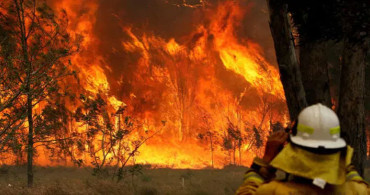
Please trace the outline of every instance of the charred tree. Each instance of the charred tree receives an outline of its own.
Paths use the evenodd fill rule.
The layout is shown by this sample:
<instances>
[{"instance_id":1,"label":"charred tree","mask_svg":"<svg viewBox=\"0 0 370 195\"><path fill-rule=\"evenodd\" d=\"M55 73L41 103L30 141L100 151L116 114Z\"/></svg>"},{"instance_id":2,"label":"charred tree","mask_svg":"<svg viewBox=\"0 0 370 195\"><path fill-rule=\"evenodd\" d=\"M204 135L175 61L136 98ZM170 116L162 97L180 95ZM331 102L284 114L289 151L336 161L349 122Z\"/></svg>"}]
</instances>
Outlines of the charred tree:
<instances>
[{"instance_id":1,"label":"charred tree","mask_svg":"<svg viewBox=\"0 0 370 195\"><path fill-rule=\"evenodd\" d=\"M288 0L289 11L292 15L293 21L299 35L300 53L300 61L303 85L306 93L306 99L309 104L320 102L325 104L331 106L329 74L327 63L329 57L327 53L335 51L335 47L342 46L343 54L336 54L341 60L342 69L339 83L333 85L340 85L338 113L341 123L341 127L344 137L349 145L353 146L355 151L353 162L359 172L363 173L366 154L366 137L364 123L364 105L365 83L365 59L369 43L369 24L370 12L367 1L363 0L355 1L329 0L324 2L314 1L299 1ZM332 44L336 42L340 42L343 44ZM337 68L340 67L338 62Z\"/></svg>"},{"instance_id":2,"label":"charred tree","mask_svg":"<svg viewBox=\"0 0 370 195\"><path fill-rule=\"evenodd\" d=\"M360 174L362 175L365 167L366 155L367 148L366 143L365 118L364 100L365 88L365 61L364 59L366 52L361 44L352 44L346 41L345 46L345 51L343 55L343 60L341 78L341 83L338 114L340 119L341 127L342 131L347 142L349 144L354 148L353 162Z\"/></svg>"},{"instance_id":3,"label":"charred tree","mask_svg":"<svg viewBox=\"0 0 370 195\"><path fill-rule=\"evenodd\" d=\"M300 69L302 73L302 80L305 91L306 98L308 106L317 103L321 103L329 107L333 106L332 105L330 91L330 87L327 57L329 43L326 41L317 41L313 42L309 42L303 43L299 46Z\"/></svg>"},{"instance_id":4,"label":"charred tree","mask_svg":"<svg viewBox=\"0 0 370 195\"><path fill-rule=\"evenodd\" d=\"M307 106L304 88L302 83L301 74L295 51L293 38L287 10L287 5L281 0L266 0L269 8L270 22L270 26L271 32L274 42L277 60L279 66L280 76L283 85L288 107L291 120L295 120L302 109Z\"/></svg>"},{"instance_id":5,"label":"charred tree","mask_svg":"<svg viewBox=\"0 0 370 195\"><path fill-rule=\"evenodd\" d=\"M354 148L354 155L352 161L361 175L365 174L364 173L367 149L366 141L365 118L365 76L366 56L369 51L369 47L370 39L369 35L370 23L369 21L370 15L369 5L363 0L357 1L339 1L340 11L340 18L342 19L342 23L344 38L343 36L344 47L342 57L342 63L340 89L338 114L340 119L342 131L347 142L350 145Z\"/></svg>"},{"instance_id":6,"label":"charred tree","mask_svg":"<svg viewBox=\"0 0 370 195\"><path fill-rule=\"evenodd\" d=\"M291 15L295 33L299 51L299 58L300 68L302 76L302 80L308 105L319 103L321 103L329 107L332 106L330 90L329 59L328 57L330 52L335 49L336 46L335 41L340 35L339 31L340 25L336 16L336 2L333 0L329 0L324 2L312 1L299 1L287 0L288 6L288 11ZM338 54L336 57L339 58Z\"/></svg>"}]
</instances>

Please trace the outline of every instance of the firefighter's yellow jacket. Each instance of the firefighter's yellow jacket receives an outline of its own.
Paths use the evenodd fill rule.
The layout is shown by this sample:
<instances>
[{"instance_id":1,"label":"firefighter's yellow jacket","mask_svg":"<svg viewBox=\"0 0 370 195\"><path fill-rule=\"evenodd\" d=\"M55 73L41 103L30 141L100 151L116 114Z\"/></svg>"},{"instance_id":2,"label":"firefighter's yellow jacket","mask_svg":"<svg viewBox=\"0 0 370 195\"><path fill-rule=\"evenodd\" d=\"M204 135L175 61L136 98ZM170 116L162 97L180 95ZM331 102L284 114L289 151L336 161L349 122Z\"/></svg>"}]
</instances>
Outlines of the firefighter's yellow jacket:
<instances>
[{"instance_id":1,"label":"firefighter's yellow jacket","mask_svg":"<svg viewBox=\"0 0 370 195\"><path fill-rule=\"evenodd\" d=\"M261 159L256 158L253 164L258 165L259 169L252 168L245 173L244 182L235 193L238 195L261 194L282 195L284 194L293 195L338 194L343 195L360 194L370 194L369 186L361 177L350 163L353 151L349 146L345 155L341 154L325 155L314 154L288 144L276 158L269 164L264 163ZM282 181L274 180L274 168L277 168L291 175L291 177Z\"/></svg>"}]
</instances>

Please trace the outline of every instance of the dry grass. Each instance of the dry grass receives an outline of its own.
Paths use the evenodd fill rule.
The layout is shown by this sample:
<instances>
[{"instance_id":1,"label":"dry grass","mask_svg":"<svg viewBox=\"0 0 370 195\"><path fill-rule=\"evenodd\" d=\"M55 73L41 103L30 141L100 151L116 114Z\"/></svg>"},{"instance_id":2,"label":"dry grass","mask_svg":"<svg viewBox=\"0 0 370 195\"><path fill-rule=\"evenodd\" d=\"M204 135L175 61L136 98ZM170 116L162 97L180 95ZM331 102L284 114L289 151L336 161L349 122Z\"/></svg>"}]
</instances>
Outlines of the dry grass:
<instances>
[{"instance_id":1,"label":"dry grass","mask_svg":"<svg viewBox=\"0 0 370 195\"><path fill-rule=\"evenodd\" d=\"M98 178L92 175L92 170L84 168L54 167L35 167L35 186L31 189L26 188L26 171L25 167L6 167L0 169L0 190L1 194L41 194L50 195L81 194L138 194L143 195L166 194L192 194L196 195L217 194L234 194L236 189L241 183L246 168L240 167L230 167L220 170L205 169L203 170L192 170L188 169L184 170L166 169L144 169L143 174L132 177L128 175L125 180L118 183L110 178Z\"/></svg>"}]
</instances>

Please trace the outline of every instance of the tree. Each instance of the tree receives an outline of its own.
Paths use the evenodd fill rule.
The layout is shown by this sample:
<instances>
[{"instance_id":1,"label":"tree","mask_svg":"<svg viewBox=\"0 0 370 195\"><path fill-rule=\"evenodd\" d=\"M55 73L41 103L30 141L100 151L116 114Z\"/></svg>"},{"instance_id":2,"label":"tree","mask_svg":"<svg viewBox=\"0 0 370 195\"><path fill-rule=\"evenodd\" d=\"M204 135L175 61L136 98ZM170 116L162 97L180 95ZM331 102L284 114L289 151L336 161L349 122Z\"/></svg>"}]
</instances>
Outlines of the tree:
<instances>
[{"instance_id":1,"label":"tree","mask_svg":"<svg viewBox=\"0 0 370 195\"><path fill-rule=\"evenodd\" d=\"M106 177L112 174L112 179L117 178L118 181L122 180L126 172L124 170L130 159L134 159L135 156L139 154L140 147L150 139L159 133L165 125L165 121L162 121L162 127L153 132L144 129L142 123L125 113L126 106L124 103L114 110L107 101L106 95L102 94L93 95L89 96L81 94L80 96L81 104L76 110L74 116L75 120L85 128L85 133L81 134L76 138L79 139L75 142L83 153L89 156L84 160L91 160L91 164L94 166L93 175L100 177ZM107 166L113 166L113 173L108 171ZM130 171L133 175L132 171L136 171L137 166L134 166Z\"/></svg>"},{"instance_id":2,"label":"tree","mask_svg":"<svg viewBox=\"0 0 370 195\"><path fill-rule=\"evenodd\" d=\"M289 25L288 14L291 14L293 23L298 35L300 62L301 71L295 72L298 82L303 82L304 89L305 93L304 97L310 105L320 102L330 107L332 103L331 100L339 100L338 111L338 115L340 119L343 136L346 140L348 144L355 148L355 152L353 162L361 174L363 173L365 156L366 156L366 140L364 122L365 64L366 55L368 51L369 39L369 23L370 13L367 2L363 0L353 2L351 1L334 0L324 1L311 1L269 0L268 2L270 14L271 29L274 41L279 67L284 66L284 61L278 59L285 59L286 55L282 50L281 44L290 45L287 40L288 32L291 28ZM329 53L335 53L334 50L340 50L344 52L336 55L336 57L341 59L340 63L335 64L338 70L341 67L340 83L330 83L331 78L328 66ZM287 102L291 115L292 113L290 104L295 103L290 97L298 92L289 90L285 81L284 76L285 72L280 68L281 78L287 98ZM330 87L340 86L339 98L334 95L330 94ZM283 33L279 33L279 29L284 29ZM277 25L282 23L286 25Z\"/></svg>"},{"instance_id":3,"label":"tree","mask_svg":"<svg viewBox=\"0 0 370 195\"><path fill-rule=\"evenodd\" d=\"M83 95L80 96L81 101L84 102L82 106L77 108L75 116L77 122L82 122L86 129L85 128L86 136L81 135L86 141L87 151L92 161L91 163L94 167L94 174L101 174L104 170L105 165L109 163L112 159L107 159L108 155L112 152L115 141L113 135L113 128L111 120L110 122L110 117L107 111L107 105L105 100L98 94L96 98L92 99Z\"/></svg>"},{"instance_id":4,"label":"tree","mask_svg":"<svg viewBox=\"0 0 370 195\"><path fill-rule=\"evenodd\" d=\"M71 116L71 114L61 99L62 98L55 98L56 101L46 100L47 103L40 113L36 114L35 112L34 121L34 149L36 150L37 147L44 147L50 152L49 159L53 160L57 160L64 159L66 164L67 156L64 144L72 138L68 136L72 136L68 130L68 121Z\"/></svg>"},{"instance_id":5,"label":"tree","mask_svg":"<svg viewBox=\"0 0 370 195\"><path fill-rule=\"evenodd\" d=\"M0 25L6 32L7 46L0 49L7 55L2 57L2 70L6 72L1 75L2 87L5 91L0 98L6 100L0 104L0 111L4 118L11 118L8 116L14 116L9 124L1 132L2 135L12 135L8 132L13 132L25 124L28 130L27 135L27 165L28 185L30 188L33 184L33 158L35 153L34 146L34 121L38 114L33 112L35 106L41 107L40 102L42 102L60 89L59 81L66 76L72 74L68 69L69 62L65 59L78 49L78 44L69 35L66 30L68 23L67 17L65 12L61 13L60 17L57 17L51 9L44 3L34 0L14 0L12 1L6 1L4 5L6 13L1 15ZM7 138L4 138L3 143L7 142ZM16 114L15 111L16 111L22 114ZM11 81L11 85L6 86ZM9 82L5 80L10 78Z\"/></svg>"},{"instance_id":6,"label":"tree","mask_svg":"<svg viewBox=\"0 0 370 195\"><path fill-rule=\"evenodd\" d=\"M125 159L125 154L131 151L130 150L128 136L135 129L132 120L128 117L125 118L124 124L125 124L123 129L120 120L121 122L121 116L125 108L119 108L114 114L111 110L106 100L103 95L97 93L96 97L92 97L81 94L80 98L82 105L77 108L74 115L76 122L80 122L85 128L85 134L81 134L78 139L83 139L85 143L84 145L81 141L75 143L82 143L80 147L82 151L88 154L89 158L84 160L91 160L91 164L95 167L93 174L100 177L109 175L106 169L106 166L113 165L116 161L116 168L118 167L119 163ZM115 120L118 120L118 124L114 126Z\"/></svg>"},{"instance_id":7,"label":"tree","mask_svg":"<svg viewBox=\"0 0 370 195\"><path fill-rule=\"evenodd\" d=\"M302 83L301 74L294 47L294 41L292 32L290 24L290 20L288 16L287 6L283 0L267 0L270 16L270 27L272 36L274 41L275 51L280 73L280 78L282 82L288 107L290 118L292 121L296 119L300 110L307 106L304 88Z\"/></svg>"},{"instance_id":8,"label":"tree","mask_svg":"<svg viewBox=\"0 0 370 195\"><path fill-rule=\"evenodd\" d=\"M215 146L218 142L217 140L218 134L216 131L212 130L211 124L213 124L212 117L204 110L203 112L202 110L202 115L200 116L201 122L199 131L203 132L198 134L198 139L201 139L199 140L209 142L211 153L211 167L214 168L214 152Z\"/></svg>"},{"instance_id":9,"label":"tree","mask_svg":"<svg viewBox=\"0 0 370 195\"><path fill-rule=\"evenodd\" d=\"M312 1L306 1L302 6L302 2L288 1L295 25L298 30L300 42L303 44L299 47L301 56L303 56L300 65L307 67L301 71L306 94L307 101L311 104L321 102L331 107L329 89L329 76L327 64L328 59L326 51L333 50L334 44L329 48L322 49L317 45L324 45L334 41L342 43L343 52L337 57L342 59L341 64L337 64L337 67L342 67L341 72L340 83L335 84L340 86L338 111L338 115L340 119L343 135L347 142L355 148L355 152L353 162L361 174L363 173L365 157L366 157L366 139L364 123L365 60L365 58L368 48L368 36L365 32L369 30L369 10L365 1L358 1L354 2L344 1L335 1L333 0L324 2ZM305 49L305 45L316 45L308 51Z\"/></svg>"},{"instance_id":10,"label":"tree","mask_svg":"<svg viewBox=\"0 0 370 195\"><path fill-rule=\"evenodd\" d=\"M298 44L296 48L299 50L300 66L302 74L302 80L305 91L307 103L310 105L318 103L321 103L330 107L332 106L330 86L334 83L330 83L329 60L328 56L331 50L337 46L336 40L341 35L337 29L341 27L336 17L336 11L335 0L329 0L324 2L314 1L304 1L300 2L287 0L288 10L291 14L292 18L292 22L297 33Z\"/></svg>"},{"instance_id":11,"label":"tree","mask_svg":"<svg viewBox=\"0 0 370 195\"><path fill-rule=\"evenodd\" d=\"M229 120L228 121L228 125L227 130L224 135L223 140L223 148L228 151L230 158L230 164L232 164L236 165L236 152L238 148L239 150L239 157L241 157L241 147L243 142L243 138L240 131L239 127L234 124Z\"/></svg>"},{"instance_id":12,"label":"tree","mask_svg":"<svg viewBox=\"0 0 370 195\"><path fill-rule=\"evenodd\" d=\"M199 75L194 71L196 70L194 64L190 62L188 57L186 53L180 49L175 55L169 58L168 62L169 80L170 89L174 91L175 97L175 109L177 112L178 117L180 121L179 133L179 137L181 141L185 141L189 138L191 133L190 128L190 119L189 112L192 108L195 100L196 94L196 90L198 79L195 77Z\"/></svg>"},{"instance_id":13,"label":"tree","mask_svg":"<svg viewBox=\"0 0 370 195\"><path fill-rule=\"evenodd\" d=\"M365 77L366 55L369 55L369 51L370 37L369 33L370 25L370 8L368 2L364 0L360 0L358 1L339 1L339 18L340 18L343 35L343 44L342 65L340 81L339 106L338 111L342 130L347 143L351 145L354 149L354 153L353 162L360 174L363 175L364 171L367 151L365 121Z\"/></svg>"}]
</instances>

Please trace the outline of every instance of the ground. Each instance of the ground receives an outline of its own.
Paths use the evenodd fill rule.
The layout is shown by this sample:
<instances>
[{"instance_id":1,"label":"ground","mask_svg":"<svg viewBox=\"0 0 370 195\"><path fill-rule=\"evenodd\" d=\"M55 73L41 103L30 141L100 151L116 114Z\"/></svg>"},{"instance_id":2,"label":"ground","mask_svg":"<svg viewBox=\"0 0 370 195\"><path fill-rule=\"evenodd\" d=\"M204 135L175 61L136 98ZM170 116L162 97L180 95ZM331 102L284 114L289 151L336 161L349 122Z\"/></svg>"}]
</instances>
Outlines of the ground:
<instances>
[{"instance_id":1,"label":"ground","mask_svg":"<svg viewBox=\"0 0 370 195\"><path fill-rule=\"evenodd\" d=\"M99 178L92 175L93 172L91 168L55 167L35 167L35 184L32 189L28 189L26 183L26 167L6 167L0 169L0 194L48 194L53 195L76 194L133 194L145 195L160 194L180 195L185 194L203 195L210 194L215 195L234 194L239 185L242 183L243 175L246 169L245 167L230 167L223 169L208 169L198 170L182 169L184 170L163 168L161 169L151 169L143 168L142 173L133 177L129 176L123 181L120 182L112 181L111 177Z\"/></svg>"},{"instance_id":2,"label":"ground","mask_svg":"<svg viewBox=\"0 0 370 195\"><path fill-rule=\"evenodd\" d=\"M30 189L26 187L26 167L3 167L0 168L0 194L26 194L37 195L41 194L50 195L85 194L107 194L111 195L118 194L129 195L133 194L144 195L153 195L157 194L182 195L224 195L235 194L235 191L242 182L243 174L247 168L245 167L229 167L222 169L207 169L199 170L162 168L158 169L143 168L142 173L133 177L127 176L124 180L117 183L109 176L101 177L93 176L93 170L89 168L61 167L35 167L35 182L34 187ZM370 176L370 169L366 169L365 179L369 182Z\"/></svg>"}]
</instances>

